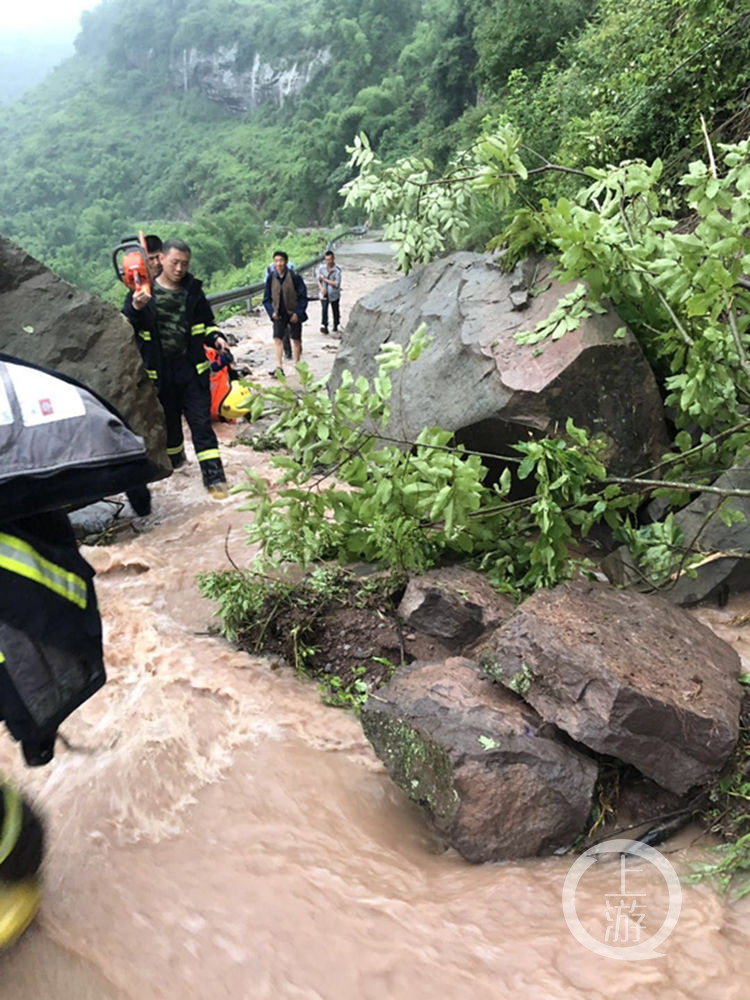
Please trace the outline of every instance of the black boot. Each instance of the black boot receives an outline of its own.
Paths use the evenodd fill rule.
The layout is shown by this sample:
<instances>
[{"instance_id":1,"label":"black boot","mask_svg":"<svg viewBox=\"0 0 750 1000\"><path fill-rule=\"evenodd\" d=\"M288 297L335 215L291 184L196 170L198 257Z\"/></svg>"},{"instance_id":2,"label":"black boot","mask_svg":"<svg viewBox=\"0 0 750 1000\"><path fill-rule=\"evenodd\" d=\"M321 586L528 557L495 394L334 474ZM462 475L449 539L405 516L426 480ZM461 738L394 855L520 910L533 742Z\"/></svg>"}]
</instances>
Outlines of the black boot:
<instances>
[{"instance_id":1,"label":"black boot","mask_svg":"<svg viewBox=\"0 0 750 1000\"><path fill-rule=\"evenodd\" d=\"M223 499L227 497L228 493L224 469L220 458L214 458L205 460L200 463L203 481L205 487L214 499Z\"/></svg>"},{"instance_id":2,"label":"black boot","mask_svg":"<svg viewBox=\"0 0 750 1000\"><path fill-rule=\"evenodd\" d=\"M143 517L151 513L152 507L150 489L145 485L141 485L125 492L129 502L135 513L139 516Z\"/></svg>"}]
</instances>

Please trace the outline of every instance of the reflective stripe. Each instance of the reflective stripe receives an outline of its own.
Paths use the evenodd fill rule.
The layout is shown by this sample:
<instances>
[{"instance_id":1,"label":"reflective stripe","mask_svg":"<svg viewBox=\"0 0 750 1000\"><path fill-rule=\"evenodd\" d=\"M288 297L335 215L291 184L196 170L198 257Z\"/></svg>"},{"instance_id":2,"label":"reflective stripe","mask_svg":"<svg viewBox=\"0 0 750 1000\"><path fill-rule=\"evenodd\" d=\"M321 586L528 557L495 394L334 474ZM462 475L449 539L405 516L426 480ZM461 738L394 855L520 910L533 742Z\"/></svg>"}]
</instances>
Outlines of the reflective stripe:
<instances>
[{"instance_id":1,"label":"reflective stripe","mask_svg":"<svg viewBox=\"0 0 750 1000\"><path fill-rule=\"evenodd\" d=\"M76 574L57 565L44 557L26 542L19 538L6 533L0 533L0 567L44 586L83 609L87 607L87 588L85 580Z\"/></svg>"},{"instance_id":2,"label":"reflective stripe","mask_svg":"<svg viewBox=\"0 0 750 1000\"><path fill-rule=\"evenodd\" d=\"M146 372L149 378L153 380L158 380L158 374L156 370L152 370L146 369Z\"/></svg>"},{"instance_id":3,"label":"reflective stripe","mask_svg":"<svg viewBox=\"0 0 750 1000\"><path fill-rule=\"evenodd\" d=\"M3 785L4 818L0 832L0 864L4 863L15 847L21 832L22 824L22 804L18 795L9 785Z\"/></svg>"},{"instance_id":4,"label":"reflective stripe","mask_svg":"<svg viewBox=\"0 0 750 1000\"><path fill-rule=\"evenodd\" d=\"M182 453L184 449L184 441L177 446L166 449L167 455L174 455Z\"/></svg>"},{"instance_id":5,"label":"reflective stripe","mask_svg":"<svg viewBox=\"0 0 750 1000\"><path fill-rule=\"evenodd\" d=\"M194 324L191 328L191 334L194 336L205 336L206 332L206 327L204 323Z\"/></svg>"},{"instance_id":6,"label":"reflective stripe","mask_svg":"<svg viewBox=\"0 0 750 1000\"><path fill-rule=\"evenodd\" d=\"M209 370L210 366L210 362L206 360L207 361L196 364L196 370L199 375Z\"/></svg>"},{"instance_id":7,"label":"reflective stripe","mask_svg":"<svg viewBox=\"0 0 750 1000\"><path fill-rule=\"evenodd\" d=\"M139 332L139 335L143 341L151 341L152 335L150 331L145 330Z\"/></svg>"},{"instance_id":8,"label":"reflective stripe","mask_svg":"<svg viewBox=\"0 0 750 1000\"><path fill-rule=\"evenodd\" d=\"M206 328L206 335L208 336L214 334L220 334L221 332L217 326L210 326Z\"/></svg>"},{"instance_id":9,"label":"reflective stripe","mask_svg":"<svg viewBox=\"0 0 750 1000\"><path fill-rule=\"evenodd\" d=\"M220 453L218 447L217 449L211 449L203 451L196 453L197 460L200 462L209 460L214 459L220 459Z\"/></svg>"}]
</instances>

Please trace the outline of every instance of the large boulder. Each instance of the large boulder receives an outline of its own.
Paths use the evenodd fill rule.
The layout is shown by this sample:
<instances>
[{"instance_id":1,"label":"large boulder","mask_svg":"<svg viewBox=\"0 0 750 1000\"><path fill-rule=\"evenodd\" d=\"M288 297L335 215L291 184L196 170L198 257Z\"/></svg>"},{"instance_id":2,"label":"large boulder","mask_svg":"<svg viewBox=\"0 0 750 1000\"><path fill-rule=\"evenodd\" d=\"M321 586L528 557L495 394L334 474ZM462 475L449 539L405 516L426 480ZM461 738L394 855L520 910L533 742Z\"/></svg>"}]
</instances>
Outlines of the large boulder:
<instances>
[{"instance_id":1,"label":"large boulder","mask_svg":"<svg viewBox=\"0 0 750 1000\"><path fill-rule=\"evenodd\" d=\"M544 726L537 714L519 698L481 677L473 660L452 657L443 663L415 663L399 670L393 679L366 702L362 715L363 730L396 783L422 808L438 832L470 862L483 862L544 854L569 846L585 826L597 773L595 762L560 741L552 727Z\"/></svg>"},{"instance_id":2,"label":"large boulder","mask_svg":"<svg viewBox=\"0 0 750 1000\"><path fill-rule=\"evenodd\" d=\"M735 650L687 613L663 600L594 583L573 582L531 595L491 638L481 653L481 665L489 676L511 687L539 712L540 716L592 750L619 758L678 795L714 780L736 745L742 692L738 679L741 664Z\"/></svg>"},{"instance_id":3,"label":"large boulder","mask_svg":"<svg viewBox=\"0 0 750 1000\"><path fill-rule=\"evenodd\" d=\"M392 375L394 388L388 434L413 441L423 427L437 425L456 432L457 439L471 449L496 455L507 454L510 445L533 434L556 434L568 417L606 442L604 460L612 472L626 475L653 463L669 446L657 384L636 340L615 314L593 315L557 341L546 341L538 347L517 344L513 334L533 327L552 312L571 287L554 282L532 298L528 288L543 285L552 266L544 260L530 261L506 275L489 256L460 252L437 261L360 299L352 313L332 371L331 386L335 389L344 370L372 377L376 370L375 356L384 341L405 344L423 321L432 340L418 360Z\"/></svg>"},{"instance_id":4,"label":"large boulder","mask_svg":"<svg viewBox=\"0 0 750 1000\"><path fill-rule=\"evenodd\" d=\"M66 282L9 240L0 237L0 351L75 378L111 403L139 436L144 438L150 458L167 477L172 469L166 453L166 434L163 413L153 386L145 373L130 325L114 306Z\"/></svg>"}]
</instances>

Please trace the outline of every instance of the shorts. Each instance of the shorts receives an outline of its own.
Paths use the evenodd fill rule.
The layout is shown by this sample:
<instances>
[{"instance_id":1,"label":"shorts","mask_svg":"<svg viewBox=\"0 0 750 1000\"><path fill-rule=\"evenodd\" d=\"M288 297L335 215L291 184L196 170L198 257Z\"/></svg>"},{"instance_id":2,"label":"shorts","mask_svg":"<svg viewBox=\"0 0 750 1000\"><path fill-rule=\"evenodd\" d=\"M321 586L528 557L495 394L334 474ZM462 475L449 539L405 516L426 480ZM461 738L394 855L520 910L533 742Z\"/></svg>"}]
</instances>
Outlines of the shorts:
<instances>
[{"instance_id":1,"label":"shorts","mask_svg":"<svg viewBox=\"0 0 750 1000\"><path fill-rule=\"evenodd\" d=\"M295 341L301 341L302 333L302 323L289 323L284 320L281 319L273 321L273 338L283 340L287 334L289 339Z\"/></svg>"}]
</instances>

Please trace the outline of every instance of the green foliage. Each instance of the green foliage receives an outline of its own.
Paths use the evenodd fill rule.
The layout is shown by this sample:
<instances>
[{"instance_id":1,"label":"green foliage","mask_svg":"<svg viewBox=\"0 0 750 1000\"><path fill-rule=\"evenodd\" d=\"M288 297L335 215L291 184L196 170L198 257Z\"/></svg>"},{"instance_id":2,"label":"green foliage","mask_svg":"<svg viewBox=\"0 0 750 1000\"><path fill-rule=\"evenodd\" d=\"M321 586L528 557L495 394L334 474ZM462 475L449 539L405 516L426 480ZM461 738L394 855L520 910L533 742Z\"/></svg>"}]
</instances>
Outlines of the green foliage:
<instances>
[{"instance_id":1,"label":"green foliage","mask_svg":"<svg viewBox=\"0 0 750 1000\"><path fill-rule=\"evenodd\" d=\"M595 180L572 201L543 202L541 215L548 228L548 239L558 250L560 279L584 278L594 303L607 297L635 332L655 370L663 377L667 394L665 402L674 409L684 451L693 444L689 428L720 431L739 423L750 395L750 367L747 360L750 296L738 281L750 261L750 197L750 143L719 147L721 171L716 173L706 164L696 160L680 182L697 223L693 232L681 232L659 187L661 164L628 163L616 169L587 171ZM746 436L732 439L712 461L724 465L748 441Z\"/></svg>"},{"instance_id":2,"label":"green foliage","mask_svg":"<svg viewBox=\"0 0 750 1000\"><path fill-rule=\"evenodd\" d=\"M12 107L1 108L0 230L68 279L119 302L108 261L110 248L140 220L167 236L186 224L196 250L195 271L205 278L230 281L256 251L259 219L286 226L328 222L333 216L359 222L356 206L340 207L335 196L350 175L345 149L352 135L365 131L387 166L408 155L418 182L456 161L455 150L479 142L490 157L493 128L481 123L514 120L533 149L533 166L553 159L568 168L616 161L620 156L666 157L670 176L685 162L684 149L698 141L698 108L713 128L742 134L743 95L750 79L743 43L749 14L731 0L539 0L525 6L499 0L277 0L167 0L157 5L135 0L126 6L107 0L84 15L75 55ZM301 94L244 111L242 97L220 101L196 61L210 57L248 79L256 60L280 70L309 66L309 79ZM428 198L434 216L434 248L488 243L522 202L511 190L505 205L478 192L467 224L452 218L454 195L443 189L443 198ZM573 186L568 175L533 175L527 189L537 196ZM412 201L425 202L426 188L412 190ZM409 250L408 260L424 259Z\"/></svg>"},{"instance_id":3,"label":"green foliage","mask_svg":"<svg viewBox=\"0 0 750 1000\"><path fill-rule=\"evenodd\" d=\"M483 86L494 90L515 68L523 68L532 75L537 75L540 68L555 58L558 46L564 37L583 24L585 18L594 12L597 6L596 0L535 0L522 4L509 0L474 0L470 5L474 16L474 37L478 60L477 74Z\"/></svg>"},{"instance_id":4,"label":"green foliage","mask_svg":"<svg viewBox=\"0 0 750 1000\"><path fill-rule=\"evenodd\" d=\"M271 616L268 610L289 600L293 589L291 585L280 580L263 579L256 574L235 571L220 573L200 573L197 578L199 593L217 603L221 634L231 642L245 641L249 632L254 636L255 649L261 647L266 628Z\"/></svg>"},{"instance_id":5,"label":"green foliage","mask_svg":"<svg viewBox=\"0 0 750 1000\"><path fill-rule=\"evenodd\" d=\"M669 512L662 521L635 528L625 525L619 533L620 539L627 544L631 554L645 579L657 586L663 583L681 567L690 575L696 575L690 569L691 563L701 558L694 556L688 559L684 535L675 520L673 512Z\"/></svg>"},{"instance_id":6,"label":"green foliage","mask_svg":"<svg viewBox=\"0 0 750 1000\"><path fill-rule=\"evenodd\" d=\"M712 850L714 860L693 865L694 871L687 881L695 882L710 878L722 893L731 889L732 898L738 899L750 893L750 731L741 728L737 746L731 759L718 781L709 791L710 808L704 813L704 819L710 830L731 841Z\"/></svg>"},{"instance_id":7,"label":"green foliage","mask_svg":"<svg viewBox=\"0 0 750 1000\"><path fill-rule=\"evenodd\" d=\"M117 302L120 297L108 260L113 245L140 220L162 235L184 235L195 249L195 272L210 279L247 267L259 241L259 219L287 227L329 220L335 207L337 189L346 178L345 143L362 126L401 151L413 141L417 129L440 133L475 95L466 68L472 52L469 25L453 36L461 15L447 0L331 0L256 0L167 0L159 6L136 0L126 7L108 0L83 16L76 56L13 107L0 109L4 141L0 155L0 230L68 279ZM287 97L280 108L271 102L245 112L242 100L212 101L195 61L210 56L245 78L247 92L254 59L281 70L312 66L304 95ZM407 75L397 69L400 53L416 37ZM190 231L178 233L180 221Z\"/></svg>"},{"instance_id":8,"label":"green foliage","mask_svg":"<svg viewBox=\"0 0 750 1000\"><path fill-rule=\"evenodd\" d=\"M520 482L534 476L534 493L525 516L517 525L527 536L515 558L515 570L521 590L530 590L551 586L573 575L577 565L587 565L570 557L570 550L575 538L585 539L594 524L603 521L614 531L625 531L628 525L627 514L638 506L638 495L625 496L614 484L605 485L606 471L597 455L602 449L602 443L590 443L585 432L568 419L565 439L544 439L517 444L513 447L524 455L516 474ZM489 567L486 555L482 562L483 568Z\"/></svg>"},{"instance_id":9,"label":"green foliage","mask_svg":"<svg viewBox=\"0 0 750 1000\"><path fill-rule=\"evenodd\" d=\"M360 715L370 693L370 688L365 678L366 666L360 666L353 669L351 678L343 679L334 673L319 684L319 689L323 703L333 707L338 707L352 710L356 715Z\"/></svg>"},{"instance_id":10,"label":"green foliage","mask_svg":"<svg viewBox=\"0 0 750 1000\"><path fill-rule=\"evenodd\" d=\"M407 157L388 167L377 157L365 133L357 135L348 150L351 155L350 166L360 172L342 188L346 206L361 205L369 218L386 223L385 238L397 242L397 264L407 273L417 263L429 261L446 250L455 247L468 229L479 198L485 198L497 212L507 209L516 190L517 180L527 178L526 169L519 155L520 137L511 127L500 124L492 131L486 131L470 149L459 154L449 165L445 178L437 177L432 160Z\"/></svg>"},{"instance_id":11,"label":"green foliage","mask_svg":"<svg viewBox=\"0 0 750 1000\"><path fill-rule=\"evenodd\" d=\"M257 392L253 397L251 414L255 419L267 410L279 414L272 431L287 450L272 460L280 478L271 488L261 476L252 475L234 490L247 498L241 507L254 515L247 529L248 542L260 546L254 567L265 574L290 561L305 566L328 559L381 563L398 570L422 570L443 561L473 559L499 589L516 595L569 578L578 564L569 551L578 539L585 538L593 524L604 519L612 528L623 529L637 498L622 495L618 486L604 484L605 470L585 433L568 420L565 440L531 440L515 446L522 456L516 476L518 483L532 483L527 500L507 500L514 477L509 466L495 486L484 486L486 471L479 456L453 444L450 432L427 427L414 442L385 443L392 387L390 373L417 357L426 342L420 329L405 350L395 343L382 345L378 373L372 381L346 373L331 397L324 380L315 383L303 363L298 367L302 391L294 391L283 384Z\"/></svg>"},{"instance_id":12,"label":"green foliage","mask_svg":"<svg viewBox=\"0 0 750 1000\"><path fill-rule=\"evenodd\" d=\"M416 357L424 344L423 331L417 331L406 353L399 345L385 344L381 350L379 375L372 381L346 373L332 400L323 382L314 382L305 364L298 366L303 390L300 394L283 385L256 394L250 414L256 419L266 406L281 414L273 429L292 453L273 459L282 476L272 494L263 479L257 476L240 488L250 499L244 507L255 514L248 531L250 541L261 544L265 559L272 563L289 560L305 565L319 559L383 561L401 569L430 566L442 549L463 552L471 548L469 521L479 505L485 471L477 456L463 456L463 451L448 447L452 435L439 429L425 429L415 443L415 453L406 454L394 446L383 446L370 428L387 425L392 387L389 372L401 366L405 357ZM312 479L315 488L302 488ZM325 480L335 472L336 482Z\"/></svg>"},{"instance_id":13,"label":"green foliage","mask_svg":"<svg viewBox=\"0 0 750 1000\"><path fill-rule=\"evenodd\" d=\"M515 338L519 344L536 344L548 338L552 341L559 340L565 333L578 327L581 321L596 312L602 314L607 312L599 303L589 302L585 286L579 283L574 290L561 298L557 306L546 319L539 322L533 331L523 331L516 334Z\"/></svg>"},{"instance_id":14,"label":"green foliage","mask_svg":"<svg viewBox=\"0 0 750 1000\"><path fill-rule=\"evenodd\" d=\"M686 877L688 882L697 882L706 879L712 879L721 893L725 893L732 885L733 889L732 896L736 901L750 893L750 831L741 837L729 843L723 844L715 848L714 852L718 860L693 865L694 873ZM746 819L750 819L750 813Z\"/></svg>"},{"instance_id":15,"label":"green foliage","mask_svg":"<svg viewBox=\"0 0 750 1000\"><path fill-rule=\"evenodd\" d=\"M477 740L485 752L489 752L494 749L497 749L499 745L493 738L483 735L478 735Z\"/></svg>"},{"instance_id":16,"label":"green foliage","mask_svg":"<svg viewBox=\"0 0 750 1000\"><path fill-rule=\"evenodd\" d=\"M558 259L558 279L580 283L535 330L518 333L520 343L534 344L561 336L610 301L636 334L652 366L663 381L667 405L673 408L679 432L677 457L690 453L690 459L673 465L675 476L693 467L725 468L750 442L747 431L726 436L721 443L694 449L693 434L711 431L714 435L740 424L750 397L750 294L740 279L750 268L750 141L718 146L716 166L695 160L680 180L685 208L693 212L697 225L685 233L675 212L675 196L662 188L662 161L650 165L637 161L603 169L588 167L582 173L593 181L569 198L543 199L537 211L526 209L526 231L536 237L541 232ZM347 200L388 217L388 237L399 241L398 260L404 270L443 251L451 237L467 230L478 199L489 199L501 211L529 175L519 156L520 138L505 123L455 160L444 177L428 176L427 166L410 158L388 168L382 165L363 136L356 139L351 160L360 174L346 186ZM524 250L515 229L516 251Z\"/></svg>"},{"instance_id":17,"label":"green foliage","mask_svg":"<svg viewBox=\"0 0 750 1000\"><path fill-rule=\"evenodd\" d=\"M530 689L534 680L534 675L528 664L523 663L520 671L510 677L507 683L508 688L520 696L525 696Z\"/></svg>"},{"instance_id":18,"label":"green foliage","mask_svg":"<svg viewBox=\"0 0 750 1000\"><path fill-rule=\"evenodd\" d=\"M541 158L575 168L590 164L601 166L626 158L662 159L669 162L670 172L678 173L702 145L698 113L706 115L711 132L725 130L725 137L742 136L742 109L747 106L745 94L750 78L745 49L750 13L746 4L728 0L631 0L626 5L617 0L601 0L588 6L593 15L562 43L554 60L547 63L508 62L507 67L494 66L481 54L478 71L504 111L513 119ZM560 188L558 178L540 185L545 194Z\"/></svg>"}]
</instances>

